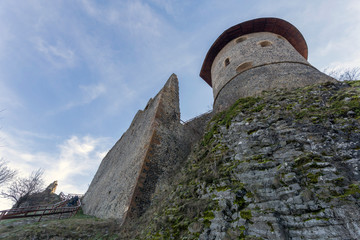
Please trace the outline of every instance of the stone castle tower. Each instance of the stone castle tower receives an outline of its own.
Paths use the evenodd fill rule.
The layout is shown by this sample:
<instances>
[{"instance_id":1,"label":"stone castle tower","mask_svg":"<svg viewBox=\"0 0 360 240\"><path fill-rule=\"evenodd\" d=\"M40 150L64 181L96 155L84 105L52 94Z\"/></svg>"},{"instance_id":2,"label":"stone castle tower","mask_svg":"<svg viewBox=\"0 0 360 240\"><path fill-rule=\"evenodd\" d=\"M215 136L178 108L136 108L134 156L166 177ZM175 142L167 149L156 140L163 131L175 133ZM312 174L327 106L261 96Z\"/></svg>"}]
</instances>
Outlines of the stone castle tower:
<instances>
[{"instance_id":1,"label":"stone castle tower","mask_svg":"<svg viewBox=\"0 0 360 240\"><path fill-rule=\"evenodd\" d=\"M193 144L201 137L208 122L213 114L212 112L201 115L182 125L180 119L178 79L174 73L157 95L149 101L145 109L136 114L129 128L103 159L96 174L89 187L83 199L83 209L86 214L92 215L102 218L117 218L123 223L128 219L142 215L150 205L152 196L159 182L167 180L169 175L173 174L184 161L189 153ZM208 52L203 64L200 75L213 89L214 97L214 112L224 110L241 97L253 96L259 94L263 91L278 88L285 88L289 89L329 81L336 80L320 72L307 62L307 45L301 33L293 26L284 20L273 18L261 18L242 23L234 26L225 31L214 43Z\"/></svg>"},{"instance_id":2,"label":"stone castle tower","mask_svg":"<svg viewBox=\"0 0 360 240\"><path fill-rule=\"evenodd\" d=\"M222 33L212 45L207 54L201 70L200 75L213 89L214 101L214 110L219 111L224 110L241 97L253 96L259 94L263 91L278 88L283 88L290 89L323 82L335 80L319 71L307 62L308 51L306 42L299 30L289 23L281 19L273 18L260 18L238 24L228 29Z\"/></svg>"}]
</instances>

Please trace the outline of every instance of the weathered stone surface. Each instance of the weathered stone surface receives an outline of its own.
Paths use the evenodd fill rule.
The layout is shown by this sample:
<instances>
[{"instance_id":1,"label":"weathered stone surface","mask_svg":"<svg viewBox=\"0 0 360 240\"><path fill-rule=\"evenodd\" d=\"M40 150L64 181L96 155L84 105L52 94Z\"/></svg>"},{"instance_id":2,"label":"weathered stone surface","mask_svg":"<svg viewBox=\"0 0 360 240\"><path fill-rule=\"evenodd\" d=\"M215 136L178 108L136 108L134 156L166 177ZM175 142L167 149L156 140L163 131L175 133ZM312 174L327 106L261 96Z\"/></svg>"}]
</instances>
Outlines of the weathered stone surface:
<instances>
[{"instance_id":1,"label":"weathered stone surface","mask_svg":"<svg viewBox=\"0 0 360 240\"><path fill-rule=\"evenodd\" d=\"M57 181L55 181L49 185L44 191L38 193L34 193L28 196L26 195L22 197L19 201L17 206L13 206L16 207L27 207L31 206L48 205L60 202L61 201L61 197L55 193L57 185Z\"/></svg>"},{"instance_id":2,"label":"weathered stone surface","mask_svg":"<svg viewBox=\"0 0 360 240\"><path fill-rule=\"evenodd\" d=\"M242 98L228 110L214 116L202 141L188 158L179 174L170 179L171 186L162 186L158 185L151 208L139 219L133 223L139 233L139 222L144 228L140 236L140 240L155 237L162 239L305 239L360 239L360 178L359 174L360 160L360 82L343 83L339 82L307 87L289 92L279 89L256 97ZM124 238L133 238L125 234ZM349 110L355 113L349 115Z\"/></svg>"},{"instance_id":3,"label":"weathered stone surface","mask_svg":"<svg viewBox=\"0 0 360 240\"><path fill-rule=\"evenodd\" d=\"M256 96L260 95L262 91L269 91L275 89L288 89L288 90L311 85L315 83L334 82L335 80L312 67L303 64L284 62L285 63L270 64L255 68L250 69L237 75L228 82L226 84L219 92L214 102L214 111L220 111L225 109L235 102L238 98L243 97Z\"/></svg>"},{"instance_id":4,"label":"weathered stone surface","mask_svg":"<svg viewBox=\"0 0 360 240\"><path fill-rule=\"evenodd\" d=\"M209 111L194 118L189 120L184 124L185 134L186 140L192 143L193 143L197 142L203 135L206 128L207 124L213 116L213 112Z\"/></svg>"},{"instance_id":5,"label":"weathered stone surface","mask_svg":"<svg viewBox=\"0 0 360 240\"><path fill-rule=\"evenodd\" d=\"M308 63L306 59L298 53L292 45L284 38L277 34L265 32L244 35L229 42L218 54L214 60L211 70L213 92L214 94L214 111L218 112L225 109L233 104L240 97L256 96L265 90L270 90L280 88L292 89L329 81L334 83L334 79L322 73Z\"/></svg>"},{"instance_id":6,"label":"weathered stone surface","mask_svg":"<svg viewBox=\"0 0 360 240\"><path fill-rule=\"evenodd\" d=\"M237 43L239 43L244 39L243 36L253 33L261 33L265 32L272 33L278 35L282 38L285 38L306 60L308 56L308 50L306 42L304 38L298 29L290 23L282 19L276 18L257 18L236 25L229 28L222 33L211 46L205 58L200 72L200 75L211 87L212 85L211 66L219 52L230 42L235 39L237 39ZM262 46L268 46L268 43L261 43Z\"/></svg>"},{"instance_id":7,"label":"weathered stone surface","mask_svg":"<svg viewBox=\"0 0 360 240\"><path fill-rule=\"evenodd\" d=\"M108 153L102 162L83 199L83 207L85 214L94 215L101 218L114 218L119 219L121 223L128 217L140 216L150 204L150 198L155 188L156 184L161 178L166 176L171 169L179 165L188 154L190 150L191 141L186 141L186 136L183 125L180 122L180 115L177 77L173 74L169 79L161 91L157 94L155 98L150 100L144 110L137 113L129 128L115 145Z\"/></svg>"},{"instance_id":8,"label":"weathered stone surface","mask_svg":"<svg viewBox=\"0 0 360 240\"><path fill-rule=\"evenodd\" d=\"M211 71L213 83L212 85L215 98L223 86L234 77L245 70L237 71L237 68L242 64L248 62L252 64L246 69L277 63L286 62L299 63L307 65L310 65L304 57L299 54L289 42L279 35L267 32L260 33L254 33L245 35L235 39L228 43L218 54L214 60ZM268 43L268 46L262 46L261 43ZM226 59L228 59L228 65L225 64Z\"/></svg>"},{"instance_id":9,"label":"weathered stone surface","mask_svg":"<svg viewBox=\"0 0 360 240\"><path fill-rule=\"evenodd\" d=\"M49 185L46 189L45 191L49 191L51 193L55 193L56 189L58 185L58 183L59 182L55 181Z\"/></svg>"}]
</instances>

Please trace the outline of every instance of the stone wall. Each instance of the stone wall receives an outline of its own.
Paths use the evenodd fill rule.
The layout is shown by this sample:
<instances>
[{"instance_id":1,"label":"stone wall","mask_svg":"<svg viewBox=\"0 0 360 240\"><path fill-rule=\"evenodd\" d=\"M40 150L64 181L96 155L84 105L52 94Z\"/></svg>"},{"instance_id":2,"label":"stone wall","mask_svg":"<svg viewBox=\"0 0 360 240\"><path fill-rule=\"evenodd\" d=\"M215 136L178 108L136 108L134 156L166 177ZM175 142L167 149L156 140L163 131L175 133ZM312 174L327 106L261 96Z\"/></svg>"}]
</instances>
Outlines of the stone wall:
<instances>
[{"instance_id":1,"label":"stone wall","mask_svg":"<svg viewBox=\"0 0 360 240\"><path fill-rule=\"evenodd\" d=\"M237 68L244 63L251 63L247 69L280 62L287 62L300 63L310 65L304 57L300 55L290 43L284 38L277 34L266 32L255 33L244 35L229 42L218 54L214 60L211 70L213 92L215 98L226 83L236 76L238 74L246 70L246 67L238 72ZM228 65L224 64L226 59L228 59Z\"/></svg>"},{"instance_id":2,"label":"stone wall","mask_svg":"<svg viewBox=\"0 0 360 240\"><path fill-rule=\"evenodd\" d=\"M328 81L335 81L334 79L320 72L315 68L310 65L307 61L286 39L279 35L267 32L261 32L244 35L231 41L219 52L215 58L211 68L212 83L214 98L214 111L217 112L223 110L233 104L238 98L257 95L262 91L278 88L285 88L290 89Z\"/></svg>"},{"instance_id":3,"label":"stone wall","mask_svg":"<svg viewBox=\"0 0 360 240\"><path fill-rule=\"evenodd\" d=\"M164 177L188 155L191 143L187 139L183 137L185 132L184 127L180 122L180 117L178 83L177 77L173 74L169 79L161 91L156 95L154 99L150 99L144 110L137 113L129 128L120 139L108 153L102 161L97 172L86 193L83 200L83 209L86 214L93 215L102 218L114 218L124 222L126 218L136 217L142 214L150 203L150 197L155 188L157 182Z\"/></svg>"},{"instance_id":4,"label":"stone wall","mask_svg":"<svg viewBox=\"0 0 360 240\"><path fill-rule=\"evenodd\" d=\"M314 68L307 65L296 63L278 63L276 64L271 64L249 69L236 76L228 82L226 84L219 92L214 102L214 111L217 112L223 110L232 105L235 101L241 97L257 96L263 91L268 91L274 89L288 89L288 90L311 85L318 83L328 82L333 82L337 81Z\"/></svg>"},{"instance_id":5,"label":"stone wall","mask_svg":"<svg viewBox=\"0 0 360 240\"><path fill-rule=\"evenodd\" d=\"M213 116L213 112L209 111L185 122L184 124L185 132L185 137L190 144L197 142L203 135L208 123L211 119Z\"/></svg>"}]
</instances>

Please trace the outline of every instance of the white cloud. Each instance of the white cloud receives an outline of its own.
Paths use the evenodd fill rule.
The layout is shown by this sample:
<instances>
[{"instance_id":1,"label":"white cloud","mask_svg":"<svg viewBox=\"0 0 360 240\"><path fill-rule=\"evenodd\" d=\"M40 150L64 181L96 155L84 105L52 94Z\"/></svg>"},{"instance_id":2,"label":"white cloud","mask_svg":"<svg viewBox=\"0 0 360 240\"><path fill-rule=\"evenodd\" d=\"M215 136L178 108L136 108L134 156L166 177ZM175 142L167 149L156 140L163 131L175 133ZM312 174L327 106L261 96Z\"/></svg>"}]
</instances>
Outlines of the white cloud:
<instances>
[{"instance_id":1,"label":"white cloud","mask_svg":"<svg viewBox=\"0 0 360 240\"><path fill-rule=\"evenodd\" d=\"M127 71L132 71L123 66L127 63L122 63L117 54L121 55L121 51L120 53L111 47L108 42L101 40L96 36L89 35L85 33L83 34L76 33L76 38L79 42L79 51L82 55L82 59L84 60L91 70L91 74L96 76L96 79L100 79L101 83L93 84L86 86L81 86L82 93L82 97L81 99L68 104L65 109L87 103L91 100L94 100L99 97L102 96L106 97L107 101L106 108L108 113L119 112L120 107L131 102L137 95L137 91L128 85L133 83L130 81L125 81L124 76Z\"/></svg>"},{"instance_id":2,"label":"white cloud","mask_svg":"<svg viewBox=\"0 0 360 240\"><path fill-rule=\"evenodd\" d=\"M84 93L84 103L88 103L94 100L106 92L106 89L104 85L100 83L99 84L93 85L84 86L80 86L80 88Z\"/></svg>"},{"instance_id":3,"label":"white cloud","mask_svg":"<svg viewBox=\"0 0 360 240\"><path fill-rule=\"evenodd\" d=\"M134 35L147 36L145 37L152 36L160 36L161 34L162 24L159 18L152 10L148 5L143 3L139 1L132 1L129 5L127 10L128 16L127 26Z\"/></svg>"},{"instance_id":4,"label":"white cloud","mask_svg":"<svg viewBox=\"0 0 360 240\"><path fill-rule=\"evenodd\" d=\"M41 133L31 132L33 131L21 130L13 129L12 131L18 136L22 136L24 138L28 138L45 140L49 140L58 139L58 137L54 135Z\"/></svg>"},{"instance_id":5,"label":"white cloud","mask_svg":"<svg viewBox=\"0 0 360 240\"><path fill-rule=\"evenodd\" d=\"M72 191L73 192L84 193L87 187L86 183L77 182L73 180L81 176L86 177L87 179L91 178L97 169L101 160L105 155L107 151L104 151L102 145L108 139L100 138L96 139L89 136L82 137L72 136L59 146L59 155L55 158L53 163L48 164L49 166L46 175L50 182L56 180L59 182L59 188L63 191L68 192ZM62 187L62 182L65 185Z\"/></svg>"},{"instance_id":6,"label":"white cloud","mask_svg":"<svg viewBox=\"0 0 360 240\"><path fill-rule=\"evenodd\" d=\"M0 59L3 59L6 55L7 57L7 52L9 48L9 44L13 41L15 37L8 25L3 22L1 24L0 22L1 30L0 47Z\"/></svg>"},{"instance_id":7,"label":"white cloud","mask_svg":"<svg viewBox=\"0 0 360 240\"><path fill-rule=\"evenodd\" d=\"M21 100L17 94L5 84L4 78L7 78L5 77L1 77L0 75L0 78L2 78L2 81L0 81L0 97L1 95L0 102L0 111L11 108L21 107L24 105L23 104Z\"/></svg>"},{"instance_id":8,"label":"white cloud","mask_svg":"<svg viewBox=\"0 0 360 240\"><path fill-rule=\"evenodd\" d=\"M58 68L71 67L73 67L75 63L75 56L74 51L65 46L61 41L57 41L57 42L54 46L43 39L37 37L34 41L37 50L54 66Z\"/></svg>"},{"instance_id":9,"label":"white cloud","mask_svg":"<svg viewBox=\"0 0 360 240\"><path fill-rule=\"evenodd\" d=\"M44 174L45 186L58 179L59 186L57 190L58 194L61 190L66 193L85 193L85 192L101 161L109 149L110 141L108 138L96 138L89 136L72 136L65 140L57 146L57 150L53 152L39 152L30 148L33 144L31 139L23 139L18 135L13 135L2 130L0 133L3 138L4 145L0 149L0 154L8 163L9 167L18 170L20 176L26 176L36 169L41 168L46 172ZM0 198L0 207L10 207L9 203Z\"/></svg>"},{"instance_id":10,"label":"white cloud","mask_svg":"<svg viewBox=\"0 0 360 240\"><path fill-rule=\"evenodd\" d=\"M82 4L86 13L101 22L106 22L104 23L115 25L121 28L124 28L128 31L133 35L142 36L146 36L146 38L157 36L161 36L161 30L165 23L161 21L159 16L154 12L149 5L138 0L128 1L122 1L121 3L109 5L108 7L101 7L92 2L87 0L83 0Z\"/></svg>"},{"instance_id":11,"label":"white cloud","mask_svg":"<svg viewBox=\"0 0 360 240\"><path fill-rule=\"evenodd\" d=\"M174 1L168 0L151 0L151 2L165 10L166 13L170 15L175 15L176 13L175 7L174 5ZM177 7L179 7L178 5Z\"/></svg>"},{"instance_id":12,"label":"white cloud","mask_svg":"<svg viewBox=\"0 0 360 240\"><path fill-rule=\"evenodd\" d=\"M99 17L100 13L100 10L96 7L88 0L82 0L81 2L83 6L84 7L86 12L91 16L95 17Z\"/></svg>"},{"instance_id":13,"label":"white cloud","mask_svg":"<svg viewBox=\"0 0 360 240\"><path fill-rule=\"evenodd\" d=\"M82 93L81 99L77 101L69 103L64 107L59 111L63 111L68 110L72 108L77 107L88 104L95 100L101 96L105 93L106 93L106 87L101 83L97 83L99 84L93 85L81 86L79 87Z\"/></svg>"}]
</instances>

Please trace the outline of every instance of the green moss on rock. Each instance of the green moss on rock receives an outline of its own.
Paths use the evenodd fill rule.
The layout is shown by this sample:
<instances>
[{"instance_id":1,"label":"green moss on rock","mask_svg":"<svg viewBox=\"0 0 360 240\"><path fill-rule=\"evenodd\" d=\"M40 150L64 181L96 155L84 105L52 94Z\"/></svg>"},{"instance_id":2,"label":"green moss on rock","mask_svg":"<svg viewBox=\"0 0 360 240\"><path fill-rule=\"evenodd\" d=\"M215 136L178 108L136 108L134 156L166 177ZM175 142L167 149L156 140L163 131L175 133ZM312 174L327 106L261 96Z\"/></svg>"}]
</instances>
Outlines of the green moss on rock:
<instances>
[{"instance_id":1,"label":"green moss on rock","mask_svg":"<svg viewBox=\"0 0 360 240\"><path fill-rule=\"evenodd\" d=\"M244 211L240 211L240 214L241 218L248 220L250 220L252 217L251 210L242 210Z\"/></svg>"}]
</instances>

